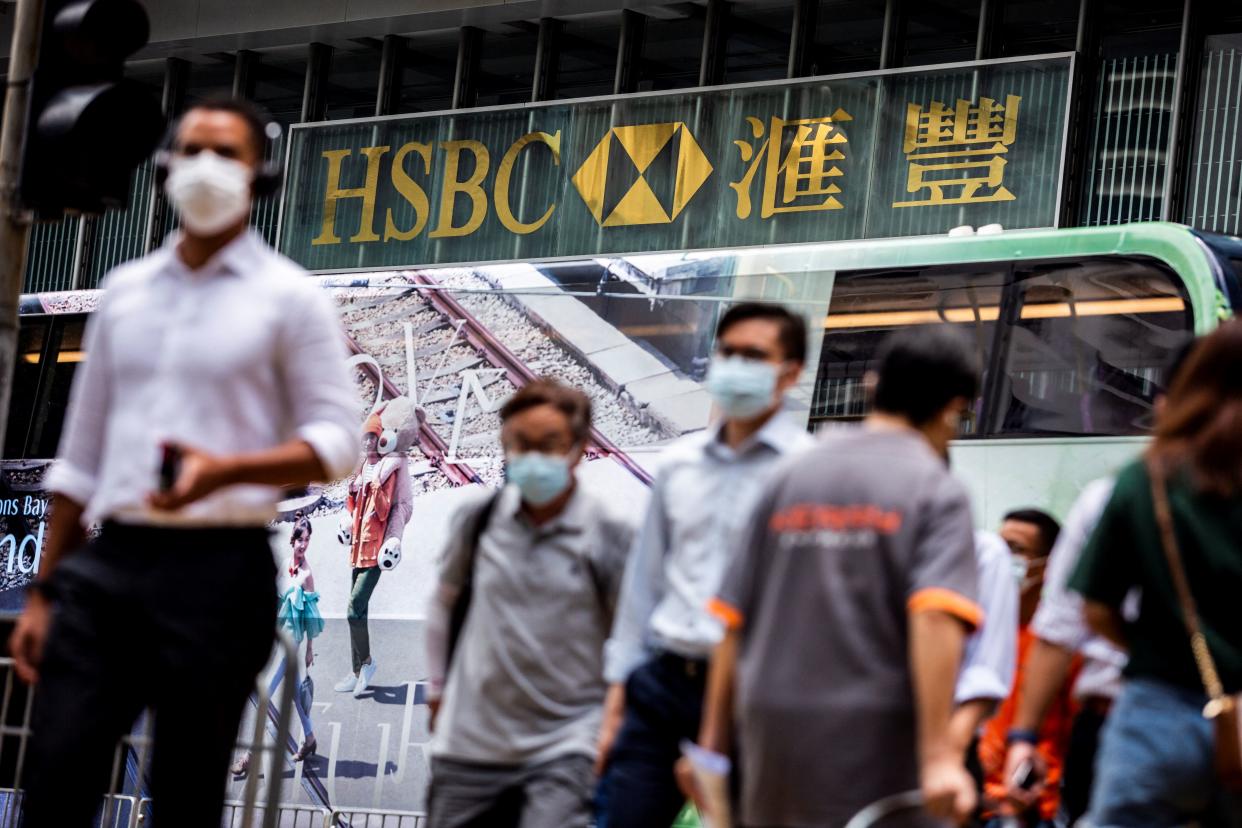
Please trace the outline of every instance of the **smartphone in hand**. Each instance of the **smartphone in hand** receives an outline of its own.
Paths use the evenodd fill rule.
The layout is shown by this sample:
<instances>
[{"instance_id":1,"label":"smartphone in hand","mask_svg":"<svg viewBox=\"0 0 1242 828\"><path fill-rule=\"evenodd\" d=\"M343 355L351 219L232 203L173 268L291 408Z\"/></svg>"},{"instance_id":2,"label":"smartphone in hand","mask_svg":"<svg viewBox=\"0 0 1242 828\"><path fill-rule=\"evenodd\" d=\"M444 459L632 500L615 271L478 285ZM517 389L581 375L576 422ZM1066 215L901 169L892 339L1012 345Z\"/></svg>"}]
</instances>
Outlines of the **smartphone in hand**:
<instances>
[{"instance_id":1,"label":"smartphone in hand","mask_svg":"<svg viewBox=\"0 0 1242 828\"><path fill-rule=\"evenodd\" d=\"M1038 780L1038 776L1034 763L1028 759L1021 762L1010 779L1010 786L1024 790L1029 790L1035 785Z\"/></svg>"},{"instance_id":2,"label":"smartphone in hand","mask_svg":"<svg viewBox=\"0 0 1242 828\"><path fill-rule=\"evenodd\" d=\"M179 475L182 457L182 452L175 444L165 443L161 447L161 458L158 484L160 492L168 492L173 488Z\"/></svg>"}]
</instances>

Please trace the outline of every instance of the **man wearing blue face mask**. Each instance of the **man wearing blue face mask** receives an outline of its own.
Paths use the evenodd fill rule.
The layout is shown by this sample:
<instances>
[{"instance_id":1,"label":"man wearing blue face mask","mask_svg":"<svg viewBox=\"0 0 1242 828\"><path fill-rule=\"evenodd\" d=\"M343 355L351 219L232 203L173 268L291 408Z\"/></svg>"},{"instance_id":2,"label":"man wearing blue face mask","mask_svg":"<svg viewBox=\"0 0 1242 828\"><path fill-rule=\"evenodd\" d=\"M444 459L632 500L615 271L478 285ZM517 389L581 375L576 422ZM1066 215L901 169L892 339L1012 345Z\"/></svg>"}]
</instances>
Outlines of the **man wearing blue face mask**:
<instances>
[{"instance_id":1,"label":"man wearing blue face mask","mask_svg":"<svg viewBox=\"0 0 1242 828\"><path fill-rule=\"evenodd\" d=\"M584 828L589 824L596 740L606 688L602 655L635 527L577 481L575 471L590 431L590 402L583 393L548 379L525 385L500 409L507 485L482 506L472 504L462 511L441 564L439 585L428 614L427 633L433 736L429 828Z\"/></svg>"},{"instance_id":2,"label":"man wearing blue face mask","mask_svg":"<svg viewBox=\"0 0 1242 828\"><path fill-rule=\"evenodd\" d=\"M806 356L806 331L803 319L777 304L743 303L728 309L717 327L716 350L706 378L707 388L722 416L717 425L671 446L654 484L645 522L628 563L617 617L606 653L605 675L611 684L600 741L599 768L603 773L600 828L667 828L685 802L673 775L681 739L694 739L699 728L709 656L723 634L722 624L707 610L708 601L719 588L735 537L742 535L742 520L763 488L766 475L780 459L813 443L812 438L782 409L785 392L796 383Z\"/></svg>"}]
</instances>

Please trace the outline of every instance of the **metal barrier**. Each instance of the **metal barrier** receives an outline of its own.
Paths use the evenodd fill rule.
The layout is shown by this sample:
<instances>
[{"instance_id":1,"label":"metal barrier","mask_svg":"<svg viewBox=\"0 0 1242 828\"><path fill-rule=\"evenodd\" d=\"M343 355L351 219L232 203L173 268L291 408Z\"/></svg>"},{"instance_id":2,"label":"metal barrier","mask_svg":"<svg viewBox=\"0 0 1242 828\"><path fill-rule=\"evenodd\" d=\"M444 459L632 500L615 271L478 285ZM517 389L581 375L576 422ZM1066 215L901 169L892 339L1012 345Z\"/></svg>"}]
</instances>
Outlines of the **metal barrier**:
<instances>
[{"instance_id":1,"label":"metal barrier","mask_svg":"<svg viewBox=\"0 0 1242 828\"><path fill-rule=\"evenodd\" d=\"M332 811L325 828L423 828L427 825L425 813L386 811L374 809L351 809L339 808Z\"/></svg>"},{"instance_id":2,"label":"metal barrier","mask_svg":"<svg viewBox=\"0 0 1242 828\"><path fill-rule=\"evenodd\" d=\"M254 768L264 767L267 785L263 802L259 803L258 773L249 774L241 801L227 803L221 825L236 828L318 828L327 824L329 814L322 809L280 804L296 685L294 681L281 682L280 698L272 700L264 681L255 688L261 712L275 701L275 733L271 735L265 726L268 716L256 716L252 739L239 739L237 748L252 752ZM159 824L152 819L151 800L143 795L152 745L153 716L146 712L134 732L122 738L116 749L109 790L101 804L100 828L135 828ZM15 828L20 823L23 794L22 783L31 731L34 692L17 685L13 658L0 658L0 670L3 674L3 692L0 696L0 769L13 786L0 788L0 828ZM298 650L291 638L283 634L277 638L273 656L295 662ZM5 749L16 741L16 755ZM133 787L134 794L124 793L126 787Z\"/></svg>"},{"instance_id":3,"label":"metal barrier","mask_svg":"<svg viewBox=\"0 0 1242 828\"><path fill-rule=\"evenodd\" d=\"M281 804L276 810L273 824L283 828L324 828L330 824L331 812L312 806ZM221 823L222 828L240 828L244 823L244 817L247 811L262 811L267 817L267 809L264 805L248 806L243 802L226 802Z\"/></svg>"}]
</instances>

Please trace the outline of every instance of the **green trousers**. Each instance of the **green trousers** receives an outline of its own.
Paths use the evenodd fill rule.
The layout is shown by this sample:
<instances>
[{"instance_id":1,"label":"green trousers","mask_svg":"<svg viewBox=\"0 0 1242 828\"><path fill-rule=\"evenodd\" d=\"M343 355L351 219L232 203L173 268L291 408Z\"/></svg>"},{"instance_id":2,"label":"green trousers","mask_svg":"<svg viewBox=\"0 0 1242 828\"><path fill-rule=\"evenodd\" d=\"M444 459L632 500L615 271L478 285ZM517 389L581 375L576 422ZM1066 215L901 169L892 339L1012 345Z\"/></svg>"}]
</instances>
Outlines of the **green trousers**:
<instances>
[{"instance_id":1,"label":"green trousers","mask_svg":"<svg viewBox=\"0 0 1242 828\"><path fill-rule=\"evenodd\" d=\"M382 571L377 565L373 567L352 569L351 590L347 613L351 642L351 650L353 671L356 675L361 668L371 657L368 626L368 614L369 602L381 575Z\"/></svg>"}]
</instances>

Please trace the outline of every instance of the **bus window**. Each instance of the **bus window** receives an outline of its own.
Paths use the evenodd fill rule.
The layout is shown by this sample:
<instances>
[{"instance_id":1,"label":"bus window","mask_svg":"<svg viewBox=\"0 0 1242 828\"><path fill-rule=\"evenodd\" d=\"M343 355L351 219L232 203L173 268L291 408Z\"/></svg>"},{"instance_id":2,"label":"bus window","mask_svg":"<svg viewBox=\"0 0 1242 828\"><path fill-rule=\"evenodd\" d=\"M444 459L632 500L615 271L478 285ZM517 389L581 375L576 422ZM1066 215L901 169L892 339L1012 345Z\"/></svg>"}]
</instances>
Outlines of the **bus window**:
<instances>
[{"instance_id":1,"label":"bus window","mask_svg":"<svg viewBox=\"0 0 1242 828\"><path fill-rule=\"evenodd\" d=\"M1152 399L1164 383L1164 369L1193 331L1190 304L1176 276L1164 266L1150 260L1110 257L1070 264L1052 263L1019 266L1015 275L1015 301L1005 333L1004 371L996 391L996 433L1003 435L1034 434L1131 435L1148 432L1152 424Z\"/></svg>"},{"instance_id":2,"label":"bus window","mask_svg":"<svg viewBox=\"0 0 1242 828\"><path fill-rule=\"evenodd\" d=\"M868 271L837 274L824 324L824 335L811 415L812 422L851 420L861 417L865 409L864 374L874 366L874 354L885 336L899 326L944 322L962 328L975 344L981 366L988 366L1001 300L1009 270L1007 265L974 268L961 267L892 271ZM981 396L961 423L964 434L978 434L983 409Z\"/></svg>"},{"instance_id":3,"label":"bus window","mask_svg":"<svg viewBox=\"0 0 1242 828\"><path fill-rule=\"evenodd\" d=\"M77 366L83 359L82 341L86 315L45 316L22 316L19 333L19 344L5 445L5 459L49 458L55 455L63 425L71 385Z\"/></svg>"},{"instance_id":4,"label":"bus window","mask_svg":"<svg viewBox=\"0 0 1242 828\"><path fill-rule=\"evenodd\" d=\"M885 336L899 326L948 323L965 330L976 347L983 374L982 390L962 425L962 436L1136 435L1150 431L1152 399L1164 380L1164 368L1193 331L1192 308L1179 278L1162 263L1138 257L1099 257L1074 261L933 267L909 270L863 271L837 274L827 316L812 410L812 424L859 418L865 411L863 376L874 364L874 353Z\"/></svg>"}]
</instances>

